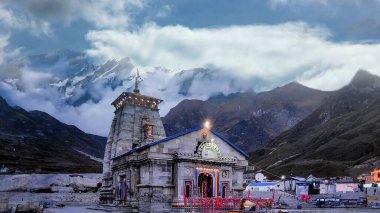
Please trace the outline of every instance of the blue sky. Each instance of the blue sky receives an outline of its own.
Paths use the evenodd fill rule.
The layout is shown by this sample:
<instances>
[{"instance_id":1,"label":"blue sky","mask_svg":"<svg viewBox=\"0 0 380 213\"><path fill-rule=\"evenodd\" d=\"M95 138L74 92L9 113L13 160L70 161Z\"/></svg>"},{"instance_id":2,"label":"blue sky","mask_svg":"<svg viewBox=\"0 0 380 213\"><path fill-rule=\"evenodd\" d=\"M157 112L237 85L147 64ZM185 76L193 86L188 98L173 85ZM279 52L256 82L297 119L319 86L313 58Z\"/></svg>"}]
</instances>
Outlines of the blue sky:
<instances>
[{"instance_id":1,"label":"blue sky","mask_svg":"<svg viewBox=\"0 0 380 213\"><path fill-rule=\"evenodd\" d=\"M152 1L147 0L125 1L133 6L120 9L121 13L130 19L129 23L113 28L120 29L134 30L148 23L155 23L160 26L175 25L180 25L192 28L211 28L238 25L270 25L301 21L314 26L323 26L331 31L331 40L339 42L345 41L356 42L378 40L380 35L380 2L375 0L362 1L358 0L333 1L323 0L275 0L271 1L253 0L220 1L210 0L174 0ZM11 1L4 0L1 9L13 12L14 19L23 19L35 21L35 26L6 26L2 20L1 32L10 35L9 46L13 48L22 47L25 54L47 52L53 49L67 48L82 51L90 47L90 43L85 37L88 31L96 29L106 29L110 26L97 26L95 22L84 17L89 15L69 13L70 7L75 7L76 2L59 3L45 0L39 1ZM78 7L89 7L97 4L97 1L89 1L78 1ZM41 21L49 24L49 32L42 32ZM116 17L120 15L111 11L109 17ZM102 7L99 11L109 9L106 7ZM19 25L33 25L27 22ZM92 14L96 20L97 13ZM111 0L106 4L112 4Z\"/></svg>"}]
</instances>

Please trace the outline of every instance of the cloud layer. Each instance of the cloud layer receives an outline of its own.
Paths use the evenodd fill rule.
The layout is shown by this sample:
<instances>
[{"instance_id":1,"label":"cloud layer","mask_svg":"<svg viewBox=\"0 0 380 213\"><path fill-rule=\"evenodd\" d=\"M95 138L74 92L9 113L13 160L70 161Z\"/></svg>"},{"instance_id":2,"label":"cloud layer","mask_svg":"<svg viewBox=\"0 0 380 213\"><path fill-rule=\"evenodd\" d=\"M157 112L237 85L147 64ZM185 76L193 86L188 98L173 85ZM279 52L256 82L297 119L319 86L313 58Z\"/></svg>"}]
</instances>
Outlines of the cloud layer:
<instances>
[{"instance_id":1,"label":"cloud layer","mask_svg":"<svg viewBox=\"0 0 380 213\"><path fill-rule=\"evenodd\" d=\"M202 1L202 4L194 4L192 0L163 2L147 0L64 0L1 0L0 5L0 80L0 95L5 97L11 104L19 105L29 110L40 110L45 111L64 122L75 125L87 132L103 135L107 135L114 109L110 104L120 93L133 86L132 82L118 83L131 77L137 66L145 79L141 85L143 93L165 100L160 106L162 116L184 98L205 99L219 92L226 94L252 89L256 91L268 90L295 80L311 87L323 90L335 90L347 84L358 69L365 69L380 76L380 44L372 39L379 39L379 15L380 1L300 0L273 0L253 3L233 4L229 1L222 1L216 6L213 1ZM113 86L109 86L106 78L95 81L85 88L78 87L67 90L76 93L70 98L75 101L86 95L92 98L79 105L72 106L66 102L58 88L49 86L52 82L56 82L69 72L74 73L76 68L69 70L70 61L61 60L53 65L46 68L22 66L21 59L7 64L8 59L19 58L20 53L26 55L31 48L48 52L61 47L76 48L81 51L86 48L86 53L102 62L112 59L130 58L132 62L128 66L129 60L123 60L127 65L121 67L118 74L109 77L120 77ZM78 81L84 76L78 76L72 81ZM207 73L203 70L194 68L207 68ZM366 43L359 40L373 40Z\"/></svg>"},{"instance_id":2,"label":"cloud layer","mask_svg":"<svg viewBox=\"0 0 380 213\"><path fill-rule=\"evenodd\" d=\"M131 23L132 17L135 12L144 8L145 4L145 0L115 0L111 2L106 0L84 0L79 2L75 0L67 0L63 1L59 0L30 0L26 1L20 0L5 0L0 3L0 23L6 28L20 30L28 30L36 36L52 36L54 32L53 24L69 26L73 21L82 20L92 24L96 28L106 29L113 28L127 28Z\"/></svg>"},{"instance_id":3,"label":"cloud layer","mask_svg":"<svg viewBox=\"0 0 380 213\"><path fill-rule=\"evenodd\" d=\"M311 26L301 21L275 25L251 25L210 28L189 28L181 25L171 26L160 26L153 24L147 24L135 30L92 30L85 36L92 46L86 53L102 61L115 58L130 57L131 61L124 59L127 70L120 68L122 80L128 79L135 68L139 67L145 79L141 86L144 93L164 100L161 106L163 116L183 98L205 99L219 92L226 94L253 88L257 91L268 90L295 80L311 87L323 90L335 90L348 83L351 78L358 69L365 69L380 76L380 44L374 43L335 42L331 40L332 33L326 28L319 26ZM97 96L97 104L90 100L79 106L67 105L57 90L46 85L57 79L58 75L45 69L36 69L25 67L20 72L23 88L17 91L8 83L0 83L0 91L11 103L19 105L29 110L37 109L45 111L64 122L76 125L85 131L97 134L107 135L114 108L109 104L123 91L132 86L131 82L113 88L107 87L104 81L97 81L91 85L91 94ZM9 36L4 34L0 39L0 62L12 52L7 49ZM51 66L58 70L68 63L61 62ZM186 79L193 79L191 85L184 89ZM201 69L189 70L198 67L207 68L207 73ZM158 66L163 68L153 68Z\"/></svg>"},{"instance_id":4,"label":"cloud layer","mask_svg":"<svg viewBox=\"0 0 380 213\"><path fill-rule=\"evenodd\" d=\"M18 56L21 48L11 49L9 46L9 41L10 35L8 34L2 34L0 30L0 69L1 69L1 65L4 61L4 60L12 58ZM1 7L0 9L0 17L1 15ZM1 70L0 70L0 74L1 74ZM1 21L1 16L0 19ZM0 76L1 78L1 75Z\"/></svg>"},{"instance_id":5,"label":"cloud layer","mask_svg":"<svg viewBox=\"0 0 380 213\"><path fill-rule=\"evenodd\" d=\"M257 79L267 83L265 88L256 88L260 90L266 89L295 80L314 88L325 90L335 90L348 83L351 78L358 69L365 69L380 75L380 45L376 43L362 43L334 42L330 40L331 34L328 29L318 26L310 26L300 21L276 25L254 25L191 29L180 25L163 27L152 24L147 24L135 31L105 30L94 30L89 32L86 37L93 47L87 51L88 54L99 59L118 58L125 56L129 56L135 64L146 66L161 66L171 69L179 69L197 67L204 67L231 73L235 78L246 78Z\"/></svg>"},{"instance_id":6,"label":"cloud layer","mask_svg":"<svg viewBox=\"0 0 380 213\"><path fill-rule=\"evenodd\" d=\"M38 73L31 71L27 71L23 73L23 78L33 77L27 80L27 85L25 85L25 91L16 90L8 84L0 82L0 94L11 104L21 106L27 110L38 110L46 112L53 116L62 122L76 126L86 132L106 136L108 133L114 109L110 104L116 96L122 92L122 87L115 91L108 90L103 88L103 92L109 94L96 104L90 101L77 107L67 105L58 92L52 88L44 89L38 84L44 83L43 80L49 79L49 75Z\"/></svg>"},{"instance_id":7,"label":"cloud layer","mask_svg":"<svg viewBox=\"0 0 380 213\"><path fill-rule=\"evenodd\" d=\"M72 69L66 65L70 64L80 70L88 65L81 58L79 65L74 63L78 58L75 54L60 51L30 58L35 60L25 60L9 63L4 63L0 68L0 94L13 105L18 105L28 110L39 110L49 113L61 121L66 123L75 125L84 131L96 134L107 135L112 119L114 108L109 104L124 91L133 89L134 85L133 78L136 72L136 67L126 58L122 60L112 60L97 68L73 76L67 71ZM185 98L196 99L206 99L213 95L221 93L227 94L240 91L246 91L251 88L248 80L234 80L229 73L220 73L216 70L196 69L177 71L162 68L138 67L143 78L140 87L143 94L159 98L165 100L160 105L160 113L163 117L169 110ZM65 58L72 54L73 58ZM10 75L11 70L14 75Z\"/></svg>"}]
</instances>

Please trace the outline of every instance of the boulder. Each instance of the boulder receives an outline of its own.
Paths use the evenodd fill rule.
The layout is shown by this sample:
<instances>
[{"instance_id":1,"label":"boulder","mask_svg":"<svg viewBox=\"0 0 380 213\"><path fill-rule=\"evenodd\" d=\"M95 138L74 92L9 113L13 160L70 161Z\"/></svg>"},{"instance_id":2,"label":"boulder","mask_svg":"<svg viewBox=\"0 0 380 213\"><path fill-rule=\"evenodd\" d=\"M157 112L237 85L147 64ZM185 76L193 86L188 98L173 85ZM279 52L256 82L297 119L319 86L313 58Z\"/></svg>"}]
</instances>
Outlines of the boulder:
<instances>
[{"instance_id":1,"label":"boulder","mask_svg":"<svg viewBox=\"0 0 380 213\"><path fill-rule=\"evenodd\" d=\"M42 192L49 193L52 186L76 186L88 188L96 188L98 183L101 183L102 179L102 174L83 174L74 176L69 174L20 174L16 175L0 175L0 191L21 191Z\"/></svg>"},{"instance_id":2,"label":"boulder","mask_svg":"<svg viewBox=\"0 0 380 213\"><path fill-rule=\"evenodd\" d=\"M16 213L31 212L42 213L44 208L43 205L37 202L28 202L24 203L21 203L17 204L16 211Z\"/></svg>"}]
</instances>

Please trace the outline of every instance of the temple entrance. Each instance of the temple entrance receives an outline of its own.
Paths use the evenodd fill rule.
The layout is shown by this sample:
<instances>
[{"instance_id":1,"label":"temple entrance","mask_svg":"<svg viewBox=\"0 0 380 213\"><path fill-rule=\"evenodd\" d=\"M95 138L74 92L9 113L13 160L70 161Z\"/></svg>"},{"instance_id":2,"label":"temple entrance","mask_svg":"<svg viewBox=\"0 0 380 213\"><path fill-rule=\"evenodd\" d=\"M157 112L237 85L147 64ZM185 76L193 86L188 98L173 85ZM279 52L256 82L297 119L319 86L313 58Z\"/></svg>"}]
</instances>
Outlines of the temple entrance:
<instances>
[{"instance_id":1,"label":"temple entrance","mask_svg":"<svg viewBox=\"0 0 380 213\"><path fill-rule=\"evenodd\" d=\"M224 182L223 184L222 182L222 198L224 198L228 197L229 187L229 183L228 182Z\"/></svg>"},{"instance_id":2,"label":"temple entrance","mask_svg":"<svg viewBox=\"0 0 380 213\"><path fill-rule=\"evenodd\" d=\"M213 178L211 174L207 173L201 173L198 177L198 188L200 197L213 197Z\"/></svg>"}]
</instances>

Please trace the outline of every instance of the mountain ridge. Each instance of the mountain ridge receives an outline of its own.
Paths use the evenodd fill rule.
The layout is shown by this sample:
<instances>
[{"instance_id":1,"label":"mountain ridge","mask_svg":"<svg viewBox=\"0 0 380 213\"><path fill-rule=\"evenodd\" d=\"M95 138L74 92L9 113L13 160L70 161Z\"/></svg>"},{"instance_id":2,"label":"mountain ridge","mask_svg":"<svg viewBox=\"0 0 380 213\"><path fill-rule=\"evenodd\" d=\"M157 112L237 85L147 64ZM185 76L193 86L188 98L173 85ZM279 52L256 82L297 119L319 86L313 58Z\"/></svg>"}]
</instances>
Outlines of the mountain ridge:
<instances>
[{"instance_id":1,"label":"mountain ridge","mask_svg":"<svg viewBox=\"0 0 380 213\"><path fill-rule=\"evenodd\" d=\"M251 92L235 93L227 96L219 94L211 97L207 101L193 100L185 100L179 103L176 107L172 108L169 113L162 119L168 136L180 132L204 122L205 119L210 119L215 129L227 137L230 141L235 141L238 146L247 150L255 149L265 145L275 136L286 129L292 126L308 114L314 109L327 97L332 93L325 92L306 87L296 82L292 82L281 87L278 87L270 91L258 93Z\"/></svg>"},{"instance_id":2,"label":"mountain ridge","mask_svg":"<svg viewBox=\"0 0 380 213\"><path fill-rule=\"evenodd\" d=\"M95 158L102 158L104 153L106 138L85 133L75 126L65 124L44 112L35 110L29 112L20 107L11 107L0 95L0 118L2 122L0 124L0 164L8 168L10 172L25 173L42 173L46 172L50 173L61 172L100 172L102 167L100 162L94 161ZM91 155L93 159L87 157Z\"/></svg>"},{"instance_id":3,"label":"mountain ridge","mask_svg":"<svg viewBox=\"0 0 380 213\"><path fill-rule=\"evenodd\" d=\"M331 96L317 109L303 120L290 129L282 133L271 141L265 148L252 152L252 162L260 167L271 172L278 173L290 172L296 175L308 175L307 173L324 176L351 175L357 175L368 170L380 165L380 155L379 140L375 136L380 134L377 129L380 119L378 115L380 106L380 88L375 84L380 78L365 71L358 71L349 84L337 91ZM302 172L301 168L309 168ZM303 163L308 162L307 166ZM324 169L325 166L330 167Z\"/></svg>"}]
</instances>

